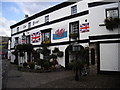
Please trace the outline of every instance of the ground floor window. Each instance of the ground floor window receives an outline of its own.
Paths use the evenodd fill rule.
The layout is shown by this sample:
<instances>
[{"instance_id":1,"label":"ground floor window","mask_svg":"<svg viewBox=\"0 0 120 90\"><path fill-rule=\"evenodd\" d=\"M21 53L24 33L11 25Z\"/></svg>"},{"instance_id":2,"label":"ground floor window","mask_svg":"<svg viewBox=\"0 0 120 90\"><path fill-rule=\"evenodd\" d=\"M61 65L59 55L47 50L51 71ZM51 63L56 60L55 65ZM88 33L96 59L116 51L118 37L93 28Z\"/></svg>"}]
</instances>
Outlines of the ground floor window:
<instances>
[{"instance_id":1,"label":"ground floor window","mask_svg":"<svg viewBox=\"0 0 120 90\"><path fill-rule=\"evenodd\" d=\"M51 31L49 30L45 31L41 31L42 37L42 44L47 44L51 43Z\"/></svg>"}]
</instances>

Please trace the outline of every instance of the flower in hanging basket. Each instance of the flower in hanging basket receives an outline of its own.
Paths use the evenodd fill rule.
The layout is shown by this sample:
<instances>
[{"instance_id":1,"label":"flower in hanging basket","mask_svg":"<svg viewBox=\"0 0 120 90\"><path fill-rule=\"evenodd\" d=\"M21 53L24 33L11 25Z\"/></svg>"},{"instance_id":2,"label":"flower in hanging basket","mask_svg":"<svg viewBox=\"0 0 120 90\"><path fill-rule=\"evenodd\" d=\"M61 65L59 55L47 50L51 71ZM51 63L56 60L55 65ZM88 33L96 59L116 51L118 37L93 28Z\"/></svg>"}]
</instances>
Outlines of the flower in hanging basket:
<instances>
[{"instance_id":1,"label":"flower in hanging basket","mask_svg":"<svg viewBox=\"0 0 120 90\"><path fill-rule=\"evenodd\" d=\"M78 33L71 33L70 32L69 37L73 39L77 39L78 35Z\"/></svg>"},{"instance_id":2,"label":"flower in hanging basket","mask_svg":"<svg viewBox=\"0 0 120 90\"><path fill-rule=\"evenodd\" d=\"M42 41L42 44L49 44L50 42L50 40L46 40L48 41Z\"/></svg>"},{"instance_id":3,"label":"flower in hanging basket","mask_svg":"<svg viewBox=\"0 0 120 90\"><path fill-rule=\"evenodd\" d=\"M50 42L50 40L48 40L47 39L46 44L49 44Z\"/></svg>"}]
</instances>

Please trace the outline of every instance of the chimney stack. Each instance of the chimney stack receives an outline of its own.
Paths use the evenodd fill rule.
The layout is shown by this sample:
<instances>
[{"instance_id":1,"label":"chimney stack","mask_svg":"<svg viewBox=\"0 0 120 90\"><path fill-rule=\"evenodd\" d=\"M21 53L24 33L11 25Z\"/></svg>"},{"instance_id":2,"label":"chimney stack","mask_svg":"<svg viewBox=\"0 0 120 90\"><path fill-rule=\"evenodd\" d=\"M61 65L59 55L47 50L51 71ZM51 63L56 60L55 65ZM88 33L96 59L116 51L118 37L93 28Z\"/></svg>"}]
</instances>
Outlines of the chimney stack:
<instances>
[{"instance_id":1,"label":"chimney stack","mask_svg":"<svg viewBox=\"0 0 120 90\"><path fill-rule=\"evenodd\" d=\"M25 19L29 17L26 13L25 15Z\"/></svg>"}]
</instances>

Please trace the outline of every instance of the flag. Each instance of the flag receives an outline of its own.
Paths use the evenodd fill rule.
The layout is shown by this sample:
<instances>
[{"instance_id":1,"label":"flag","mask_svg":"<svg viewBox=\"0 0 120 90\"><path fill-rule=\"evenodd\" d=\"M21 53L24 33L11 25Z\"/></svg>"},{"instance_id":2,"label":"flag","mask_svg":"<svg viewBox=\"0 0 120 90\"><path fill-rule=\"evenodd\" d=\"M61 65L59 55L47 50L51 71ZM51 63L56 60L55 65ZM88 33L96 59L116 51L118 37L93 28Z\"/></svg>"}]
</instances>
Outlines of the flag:
<instances>
[{"instance_id":1,"label":"flag","mask_svg":"<svg viewBox=\"0 0 120 90\"><path fill-rule=\"evenodd\" d=\"M89 32L89 23L84 23L86 24L81 24L80 27L80 31L81 33L85 32Z\"/></svg>"},{"instance_id":2,"label":"flag","mask_svg":"<svg viewBox=\"0 0 120 90\"><path fill-rule=\"evenodd\" d=\"M37 33L33 33L32 36L32 43L36 43L40 41L40 32L35 32Z\"/></svg>"},{"instance_id":3,"label":"flag","mask_svg":"<svg viewBox=\"0 0 120 90\"><path fill-rule=\"evenodd\" d=\"M55 32L55 34L53 34L53 40L61 39L67 37L67 30L66 32L64 28L60 29L57 29Z\"/></svg>"}]
</instances>

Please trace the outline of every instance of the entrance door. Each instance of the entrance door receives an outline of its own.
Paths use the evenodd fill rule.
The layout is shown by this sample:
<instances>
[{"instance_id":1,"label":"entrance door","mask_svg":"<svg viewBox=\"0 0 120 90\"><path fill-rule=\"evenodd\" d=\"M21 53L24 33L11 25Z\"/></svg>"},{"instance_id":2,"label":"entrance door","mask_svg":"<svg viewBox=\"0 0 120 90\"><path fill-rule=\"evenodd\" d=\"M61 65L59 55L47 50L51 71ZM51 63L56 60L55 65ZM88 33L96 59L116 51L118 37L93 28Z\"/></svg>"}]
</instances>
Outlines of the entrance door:
<instances>
[{"instance_id":1,"label":"entrance door","mask_svg":"<svg viewBox=\"0 0 120 90\"><path fill-rule=\"evenodd\" d=\"M97 51L98 53L97 48L97 44L91 44L89 48L90 54L89 52L90 64L90 74L95 75L96 75L98 71L97 72L98 68L98 63L97 65L98 61L97 58L98 60L97 56L98 57Z\"/></svg>"}]
</instances>

